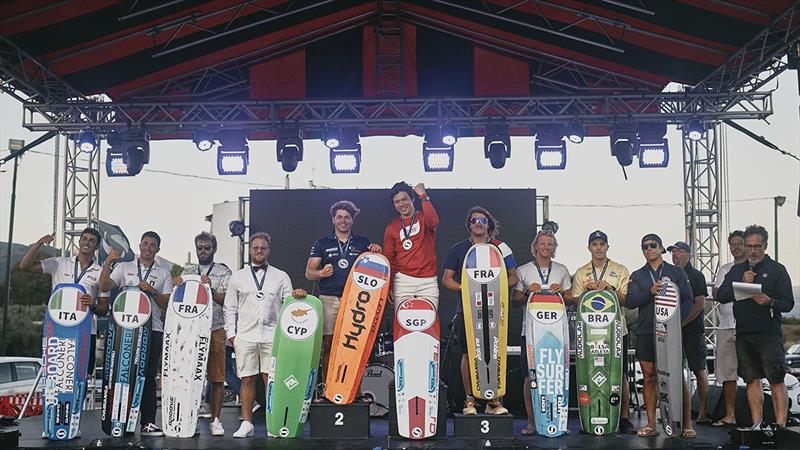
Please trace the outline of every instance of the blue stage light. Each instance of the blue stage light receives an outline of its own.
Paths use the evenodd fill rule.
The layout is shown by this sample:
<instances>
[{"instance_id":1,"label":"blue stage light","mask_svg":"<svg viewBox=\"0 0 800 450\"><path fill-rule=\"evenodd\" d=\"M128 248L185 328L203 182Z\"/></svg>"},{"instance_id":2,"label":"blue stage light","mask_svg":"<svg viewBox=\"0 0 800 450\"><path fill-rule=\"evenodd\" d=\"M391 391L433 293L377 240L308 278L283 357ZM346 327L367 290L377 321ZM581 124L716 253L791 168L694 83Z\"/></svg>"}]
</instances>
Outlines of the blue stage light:
<instances>
[{"instance_id":1,"label":"blue stage light","mask_svg":"<svg viewBox=\"0 0 800 450\"><path fill-rule=\"evenodd\" d=\"M209 150L213 147L214 143L214 137L213 133L204 129L202 129L195 132L193 140L198 150L205 152Z\"/></svg>"},{"instance_id":2,"label":"blue stage light","mask_svg":"<svg viewBox=\"0 0 800 450\"><path fill-rule=\"evenodd\" d=\"M89 130L84 130L79 133L78 138L78 149L82 152L87 153L91 153L95 151L98 147L98 143L95 135L93 131Z\"/></svg>"}]
</instances>

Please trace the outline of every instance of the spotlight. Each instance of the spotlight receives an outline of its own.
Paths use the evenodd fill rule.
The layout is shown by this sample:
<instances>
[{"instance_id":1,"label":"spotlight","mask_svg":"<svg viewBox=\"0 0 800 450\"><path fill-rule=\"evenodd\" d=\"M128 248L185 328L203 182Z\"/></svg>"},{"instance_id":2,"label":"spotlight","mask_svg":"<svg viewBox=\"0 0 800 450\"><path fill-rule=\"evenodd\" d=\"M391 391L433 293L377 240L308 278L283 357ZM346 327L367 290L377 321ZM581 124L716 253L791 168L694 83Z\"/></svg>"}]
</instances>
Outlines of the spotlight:
<instances>
[{"instance_id":1,"label":"spotlight","mask_svg":"<svg viewBox=\"0 0 800 450\"><path fill-rule=\"evenodd\" d=\"M326 127L323 132L322 140L325 146L331 149L339 147L341 139L341 130Z\"/></svg>"},{"instance_id":2,"label":"spotlight","mask_svg":"<svg viewBox=\"0 0 800 450\"><path fill-rule=\"evenodd\" d=\"M295 171L299 162L303 160L303 142L301 133L297 128L280 133L277 141L276 152L277 160L282 164L282 169L286 172L291 172Z\"/></svg>"},{"instance_id":3,"label":"spotlight","mask_svg":"<svg viewBox=\"0 0 800 450\"><path fill-rule=\"evenodd\" d=\"M507 159L511 156L510 136L508 134L508 125L493 125L491 124L487 126L487 133L484 139L484 156L489 159L492 167L496 169L503 168Z\"/></svg>"},{"instance_id":4,"label":"spotlight","mask_svg":"<svg viewBox=\"0 0 800 450\"><path fill-rule=\"evenodd\" d=\"M705 131L705 127L703 121L698 118L693 118L688 120L685 126L685 132L689 139L694 141L698 141L702 139L704 135Z\"/></svg>"},{"instance_id":5,"label":"spotlight","mask_svg":"<svg viewBox=\"0 0 800 450\"><path fill-rule=\"evenodd\" d=\"M567 125L565 134L570 142L578 144L582 143L584 139L585 135L585 129L583 125L580 121L574 120Z\"/></svg>"},{"instance_id":6,"label":"spotlight","mask_svg":"<svg viewBox=\"0 0 800 450\"><path fill-rule=\"evenodd\" d=\"M348 139L342 141L342 145L340 149L330 148L330 155L329 153L331 173L335 174L340 173L359 173L361 161L361 143Z\"/></svg>"},{"instance_id":7,"label":"spotlight","mask_svg":"<svg viewBox=\"0 0 800 450\"><path fill-rule=\"evenodd\" d=\"M209 150L213 147L214 143L214 138L213 133L205 129L201 129L194 133L193 141L196 145L197 149L204 152Z\"/></svg>"},{"instance_id":8,"label":"spotlight","mask_svg":"<svg viewBox=\"0 0 800 450\"><path fill-rule=\"evenodd\" d=\"M231 234L231 237L238 237L242 240L246 229L244 221L240 220L234 220L229 223L229 230Z\"/></svg>"},{"instance_id":9,"label":"spotlight","mask_svg":"<svg viewBox=\"0 0 800 450\"><path fill-rule=\"evenodd\" d=\"M633 161L633 142L625 137L621 137L615 140L612 135L612 155L615 156L620 166L626 167L631 165Z\"/></svg>"},{"instance_id":10,"label":"spotlight","mask_svg":"<svg viewBox=\"0 0 800 450\"><path fill-rule=\"evenodd\" d=\"M107 150L106 161L106 171L108 177L116 177L133 176L133 174L129 173L127 166L124 162L123 157L124 153L111 147Z\"/></svg>"},{"instance_id":11,"label":"spotlight","mask_svg":"<svg viewBox=\"0 0 800 450\"><path fill-rule=\"evenodd\" d=\"M98 143L95 135L93 131L89 130L84 130L79 133L78 138L78 149L82 152L87 153L91 153L95 151L98 147Z\"/></svg>"},{"instance_id":12,"label":"spotlight","mask_svg":"<svg viewBox=\"0 0 800 450\"><path fill-rule=\"evenodd\" d=\"M638 156L640 168L660 168L667 167L669 160L669 151L668 142L665 137L667 128L665 123L643 123L639 125L638 138Z\"/></svg>"},{"instance_id":13,"label":"spotlight","mask_svg":"<svg viewBox=\"0 0 800 450\"><path fill-rule=\"evenodd\" d=\"M534 144L537 169L542 170L563 170L566 165L566 143L563 138L563 128L559 126L544 127L536 136Z\"/></svg>"},{"instance_id":14,"label":"spotlight","mask_svg":"<svg viewBox=\"0 0 800 450\"><path fill-rule=\"evenodd\" d=\"M454 146L459 136L459 133L457 128L451 124L444 124L440 129L441 143L447 146Z\"/></svg>"},{"instance_id":15,"label":"spotlight","mask_svg":"<svg viewBox=\"0 0 800 450\"><path fill-rule=\"evenodd\" d=\"M112 132L107 139L110 146L107 151L106 164L107 177L119 177L134 176L140 173L144 165L149 162L149 139L146 134L138 133L131 133L124 135L120 133Z\"/></svg>"},{"instance_id":16,"label":"spotlight","mask_svg":"<svg viewBox=\"0 0 800 450\"><path fill-rule=\"evenodd\" d=\"M425 135L423 143L423 167L426 172L452 172L454 163L454 145L444 143L446 136L441 136L435 132ZM452 134L447 136L453 137ZM455 139L451 140L454 143Z\"/></svg>"},{"instance_id":17,"label":"spotlight","mask_svg":"<svg viewBox=\"0 0 800 450\"><path fill-rule=\"evenodd\" d=\"M221 132L219 136L220 144L217 150L217 167L219 175L246 175L249 162L249 150L245 132L241 130L226 130Z\"/></svg>"}]
</instances>

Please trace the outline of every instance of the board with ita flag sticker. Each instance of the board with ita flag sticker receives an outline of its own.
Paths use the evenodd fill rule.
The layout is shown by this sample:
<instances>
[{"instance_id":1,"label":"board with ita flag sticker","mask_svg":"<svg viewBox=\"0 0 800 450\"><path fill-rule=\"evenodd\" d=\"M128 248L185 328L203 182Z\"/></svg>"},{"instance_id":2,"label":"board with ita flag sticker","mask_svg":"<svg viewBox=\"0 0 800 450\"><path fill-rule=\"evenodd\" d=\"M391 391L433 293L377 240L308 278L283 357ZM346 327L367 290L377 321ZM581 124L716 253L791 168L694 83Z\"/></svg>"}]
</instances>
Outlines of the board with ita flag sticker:
<instances>
[{"instance_id":1,"label":"board with ita flag sticker","mask_svg":"<svg viewBox=\"0 0 800 450\"><path fill-rule=\"evenodd\" d=\"M591 290L583 293L579 300L576 328L576 377L578 403L582 429L587 433L597 435L606 435L616 432L619 421L623 378L622 355L622 325L621 312L616 294L612 291L603 291Z\"/></svg>"},{"instance_id":2,"label":"board with ita flag sticker","mask_svg":"<svg viewBox=\"0 0 800 450\"><path fill-rule=\"evenodd\" d=\"M390 264L384 256L378 253L364 252L356 259L350 272L344 288L337 317L326 378L324 397L336 404L350 404L354 399L361 382L363 373L369 358L379 328L390 286Z\"/></svg>"},{"instance_id":3,"label":"board with ita flag sticker","mask_svg":"<svg viewBox=\"0 0 800 450\"><path fill-rule=\"evenodd\" d=\"M464 316L468 354L468 364L472 391L479 398L488 400L504 396L506 389L508 306L508 281L506 269L502 254L497 246L490 244L475 244L467 252L462 270L461 296Z\"/></svg>"},{"instance_id":4,"label":"board with ita flag sticker","mask_svg":"<svg viewBox=\"0 0 800 450\"><path fill-rule=\"evenodd\" d=\"M394 329L395 393L398 432L400 436L410 439L422 439L435 436L437 431L439 380L440 331L437 309L429 300L422 298L406 299L398 305L395 316Z\"/></svg>"},{"instance_id":5,"label":"board with ita flag sticker","mask_svg":"<svg viewBox=\"0 0 800 450\"><path fill-rule=\"evenodd\" d=\"M112 303L104 354L103 395L101 414L101 426L104 432L113 437L120 437L127 433L134 433L138 421L149 347L151 324L151 305L148 296L136 287L128 287L120 291Z\"/></svg>"},{"instance_id":6,"label":"board with ita flag sticker","mask_svg":"<svg viewBox=\"0 0 800 450\"><path fill-rule=\"evenodd\" d=\"M210 287L202 283L200 275L182 275L183 282L173 290L169 300L164 323L163 346L161 372L162 429L167 437L191 437L195 434L200 404L206 377L206 368L210 347L213 301Z\"/></svg>"},{"instance_id":7,"label":"board with ita flag sticker","mask_svg":"<svg viewBox=\"0 0 800 450\"><path fill-rule=\"evenodd\" d=\"M84 287L78 284L59 284L54 288L47 305L42 343L43 365L42 375L43 385L42 403L43 407L43 436L52 440L68 440L78 436L83 403L86 391L87 376L90 347L91 325L91 314L87 306L81 303L80 296L86 293Z\"/></svg>"},{"instance_id":8,"label":"board with ita flag sticker","mask_svg":"<svg viewBox=\"0 0 800 450\"><path fill-rule=\"evenodd\" d=\"M562 295L546 290L530 295L527 306L527 313L525 318L526 350L530 381L530 394L532 398L532 407L537 434L548 437L556 437L567 433L569 389L569 342L568 319Z\"/></svg>"},{"instance_id":9,"label":"board with ita flag sticker","mask_svg":"<svg viewBox=\"0 0 800 450\"><path fill-rule=\"evenodd\" d=\"M679 292L678 286L667 278L663 278L661 289L654 299L654 311L655 315L654 328L658 395L659 399L660 421L663 429L668 436L679 436L683 431L683 368L682 335Z\"/></svg>"},{"instance_id":10,"label":"board with ita flag sticker","mask_svg":"<svg viewBox=\"0 0 800 450\"><path fill-rule=\"evenodd\" d=\"M317 297L309 295L303 298L287 297L283 304L276 327L269 370L269 381L267 387L267 430L269 435L284 438L294 438L302 434L315 388L317 370L319 366L322 338L322 320L323 314L322 303Z\"/></svg>"}]
</instances>

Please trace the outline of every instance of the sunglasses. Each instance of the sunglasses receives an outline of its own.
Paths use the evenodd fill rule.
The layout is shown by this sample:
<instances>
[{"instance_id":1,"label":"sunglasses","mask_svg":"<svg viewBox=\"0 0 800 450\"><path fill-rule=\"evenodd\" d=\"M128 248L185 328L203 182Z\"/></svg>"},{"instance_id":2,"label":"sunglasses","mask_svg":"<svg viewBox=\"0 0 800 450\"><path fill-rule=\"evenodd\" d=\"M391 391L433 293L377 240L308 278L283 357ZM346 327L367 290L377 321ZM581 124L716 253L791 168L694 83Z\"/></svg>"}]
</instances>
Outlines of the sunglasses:
<instances>
[{"instance_id":1,"label":"sunglasses","mask_svg":"<svg viewBox=\"0 0 800 450\"><path fill-rule=\"evenodd\" d=\"M477 224L484 225L488 225L488 218L484 218L475 217L471 218L470 218L469 222L474 225Z\"/></svg>"},{"instance_id":2,"label":"sunglasses","mask_svg":"<svg viewBox=\"0 0 800 450\"><path fill-rule=\"evenodd\" d=\"M642 244L641 246L642 250L652 249L656 249L659 248L660 245L658 243L652 242L653 243Z\"/></svg>"},{"instance_id":3,"label":"sunglasses","mask_svg":"<svg viewBox=\"0 0 800 450\"><path fill-rule=\"evenodd\" d=\"M209 251L213 249L213 246L211 245L204 245L200 246L196 246L196 250L200 251L205 250L205 251Z\"/></svg>"}]
</instances>

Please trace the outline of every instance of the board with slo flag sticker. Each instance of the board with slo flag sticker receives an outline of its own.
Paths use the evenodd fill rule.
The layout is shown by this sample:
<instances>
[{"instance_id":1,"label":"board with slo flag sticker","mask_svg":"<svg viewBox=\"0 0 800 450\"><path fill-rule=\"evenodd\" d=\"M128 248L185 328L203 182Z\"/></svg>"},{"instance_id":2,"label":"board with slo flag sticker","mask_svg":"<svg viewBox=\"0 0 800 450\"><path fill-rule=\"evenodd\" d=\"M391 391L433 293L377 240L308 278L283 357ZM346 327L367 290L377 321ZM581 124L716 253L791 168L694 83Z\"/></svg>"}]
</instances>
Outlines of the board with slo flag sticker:
<instances>
[{"instance_id":1,"label":"board with slo flag sticker","mask_svg":"<svg viewBox=\"0 0 800 450\"><path fill-rule=\"evenodd\" d=\"M44 436L52 440L66 440L78 437L83 401L85 397L90 347L91 325L91 313L86 305L81 304L80 296L86 293L84 287L78 284L59 284L54 288L47 305L42 343L43 365L42 371L43 391L42 402L43 406Z\"/></svg>"},{"instance_id":2,"label":"board with slo flag sticker","mask_svg":"<svg viewBox=\"0 0 800 450\"><path fill-rule=\"evenodd\" d=\"M167 437L191 437L195 434L199 410L206 377L206 366L210 350L212 315L212 293L209 286L202 283L200 275L182 275L183 282L173 290L169 300L164 325L161 372L162 429Z\"/></svg>"},{"instance_id":3,"label":"board with slo flag sticker","mask_svg":"<svg viewBox=\"0 0 800 450\"><path fill-rule=\"evenodd\" d=\"M578 389L579 411L583 432L596 435L606 435L616 432L619 421L623 378L622 355L622 325L621 312L616 294L611 291L590 290L583 293L579 300L576 327L576 382Z\"/></svg>"},{"instance_id":4,"label":"board with slo flag sticker","mask_svg":"<svg viewBox=\"0 0 800 450\"><path fill-rule=\"evenodd\" d=\"M322 338L322 326L323 312L321 300L314 296L308 295L302 298L290 296L285 299L277 322L269 370L269 379L267 387L267 431L269 436L292 438L302 435L316 384L317 370L319 366Z\"/></svg>"},{"instance_id":5,"label":"board with slo flag sticker","mask_svg":"<svg viewBox=\"0 0 800 450\"><path fill-rule=\"evenodd\" d=\"M104 432L113 437L120 437L127 433L134 433L138 421L149 347L151 324L151 304L148 296L136 287L128 287L120 291L113 301L111 308L111 319L109 323L105 346L103 382L103 397L101 413L101 425Z\"/></svg>"}]
</instances>

